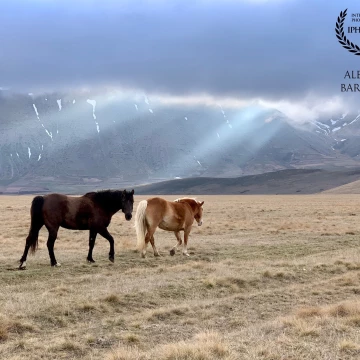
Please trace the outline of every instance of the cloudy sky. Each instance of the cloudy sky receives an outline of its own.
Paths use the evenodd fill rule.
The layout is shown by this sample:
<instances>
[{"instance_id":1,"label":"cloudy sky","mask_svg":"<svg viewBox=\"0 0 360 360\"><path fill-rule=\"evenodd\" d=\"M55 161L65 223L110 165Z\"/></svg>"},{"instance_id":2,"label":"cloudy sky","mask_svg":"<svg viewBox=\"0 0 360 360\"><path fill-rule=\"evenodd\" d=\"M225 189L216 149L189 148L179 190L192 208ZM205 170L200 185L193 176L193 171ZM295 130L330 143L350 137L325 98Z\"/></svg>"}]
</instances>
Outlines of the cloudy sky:
<instances>
[{"instance_id":1,"label":"cloudy sky","mask_svg":"<svg viewBox=\"0 0 360 360\"><path fill-rule=\"evenodd\" d=\"M160 94L165 97L180 99L208 98L243 101L259 100L266 104L276 106L291 116L310 117L325 111L333 111L356 105L359 94L346 94L339 91L346 70L360 70L360 56L356 56L341 47L335 36L335 22L342 9L349 8L344 28L350 25L351 13L360 12L359 1L291 0L125 0L15 0L9 1L1 0L0 22L0 87L21 91L54 90L84 87L94 88L109 87L143 90L150 94ZM348 35L352 41L360 45L360 34Z\"/></svg>"}]
</instances>

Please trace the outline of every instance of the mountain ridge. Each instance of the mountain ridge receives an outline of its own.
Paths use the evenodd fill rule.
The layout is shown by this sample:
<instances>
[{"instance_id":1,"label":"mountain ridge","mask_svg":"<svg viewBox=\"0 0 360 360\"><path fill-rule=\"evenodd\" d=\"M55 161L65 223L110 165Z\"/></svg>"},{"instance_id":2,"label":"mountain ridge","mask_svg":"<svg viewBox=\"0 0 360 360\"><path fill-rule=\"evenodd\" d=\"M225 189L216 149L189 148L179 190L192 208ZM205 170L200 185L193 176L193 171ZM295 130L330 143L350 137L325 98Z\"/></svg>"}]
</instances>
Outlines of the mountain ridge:
<instances>
[{"instance_id":1,"label":"mountain ridge","mask_svg":"<svg viewBox=\"0 0 360 360\"><path fill-rule=\"evenodd\" d=\"M317 127L312 124L297 124L277 110L251 105L238 108L215 105L196 105L165 104L142 95L124 97L112 94L73 93L63 94L58 93L38 95L12 94L0 90L0 183L4 186L37 188L36 181L46 184L46 178L52 178L51 183L58 181L71 186L82 184L86 178L118 179L120 183L140 183L179 178L206 177L237 177L287 169L297 169L360 166L360 146L356 145L360 133L360 122L347 123L334 132L342 136L347 132L347 141L335 137L333 129L346 122L347 115L335 120L319 120ZM324 131L318 129L320 122Z\"/></svg>"}]
</instances>

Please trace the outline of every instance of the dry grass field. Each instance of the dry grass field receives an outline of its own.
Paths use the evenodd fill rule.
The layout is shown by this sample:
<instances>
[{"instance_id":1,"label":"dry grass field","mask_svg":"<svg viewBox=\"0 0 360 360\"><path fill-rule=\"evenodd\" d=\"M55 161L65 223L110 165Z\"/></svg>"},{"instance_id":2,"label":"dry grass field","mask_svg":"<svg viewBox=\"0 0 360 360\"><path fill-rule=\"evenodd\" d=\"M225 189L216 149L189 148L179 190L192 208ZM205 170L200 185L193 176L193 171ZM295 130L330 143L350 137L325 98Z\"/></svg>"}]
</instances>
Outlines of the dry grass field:
<instances>
[{"instance_id":1,"label":"dry grass field","mask_svg":"<svg viewBox=\"0 0 360 360\"><path fill-rule=\"evenodd\" d=\"M29 225L30 196L0 197L0 358L8 360L32 359L179 360L235 359L254 360L311 360L360 359L360 195L300 195L296 196L198 196L205 201L203 227L194 226L189 243L190 258L184 257L180 251L173 257L169 257L169 249L176 244L175 235L159 230L155 233L155 240L162 257L155 258L149 245L147 259L142 259L136 249L134 221L126 222L122 213L115 215L109 229L116 239L116 257L114 265L108 261L109 242L98 236L94 251L95 264L87 264L88 232L61 229L55 247L55 253L62 267L50 268L46 245L46 230L41 230L39 250L34 256L29 255L26 271L16 271L23 249ZM136 205L144 196L136 197Z\"/></svg>"}]
</instances>

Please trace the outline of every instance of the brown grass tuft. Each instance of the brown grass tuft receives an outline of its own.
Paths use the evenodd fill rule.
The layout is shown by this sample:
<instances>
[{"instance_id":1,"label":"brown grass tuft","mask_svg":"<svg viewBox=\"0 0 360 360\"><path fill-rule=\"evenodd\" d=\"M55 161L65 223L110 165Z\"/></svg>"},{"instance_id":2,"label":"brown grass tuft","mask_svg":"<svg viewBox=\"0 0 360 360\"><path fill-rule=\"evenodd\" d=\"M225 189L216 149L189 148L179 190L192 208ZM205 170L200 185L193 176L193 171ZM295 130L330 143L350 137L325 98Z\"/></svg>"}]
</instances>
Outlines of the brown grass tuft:
<instances>
[{"instance_id":1,"label":"brown grass tuft","mask_svg":"<svg viewBox=\"0 0 360 360\"><path fill-rule=\"evenodd\" d=\"M114 350L108 355L107 360L140 360L144 359L171 360L211 360L230 359L230 352L227 346L219 335L219 334L213 332L199 333L190 341L182 341L175 343L167 344L155 347L150 353L145 353L134 347L120 347Z\"/></svg>"},{"instance_id":2,"label":"brown grass tuft","mask_svg":"<svg viewBox=\"0 0 360 360\"><path fill-rule=\"evenodd\" d=\"M341 351L352 355L359 354L360 354L360 346L352 341L350 340L342 340L339 345L340 352Z\"/></svg>"},{"instance_id":3,"label":"brown grass tuft","mask_svg":"<svg viewBox=\"0 0 360 360\"><path fill-rule=\"evenodd\" d=\"M353 302L346 302L327 308L326 311L329 315L334 316L347 317L353 315L360 315L360 303L359 301L355 301Z\"/></svg>"},{"instance_id":4,"label":"brown grass tuft","mask_svg":"<svg viewBox=\"0 0 360 360\"><path fill-rule=\"evenodd\" d=\"M120 300L118 296L113 294L111 295L110 295L104 298L104 301L113 305L116 305L120 303Z\"/></svg>"},{"instance_id":5,"label":"brown grass tuft","mask_svg":"<svg viewBox=\"0 0 360 360\"><path fill-rule=\"evenodd\" d=\"M146 358L144 353L141 352L138 348L134 347L126 346L127 347L121 346L113 350L106 356L106 360L146 360L149 358Z\"/></svg>"},{"instance_id":6,"label":"brown grass tuft","mask_svg":"<svg viewBox=\"0 0 360 360\"><path fill-rule=\"evenodd\" d=\"M307 307L309 308L304 308L297 310L296 315L297 317L302 318L306 318L310 317L321 316L322 314L322 312L320 308L318 307Z\"/></svg>"}]
</instances>

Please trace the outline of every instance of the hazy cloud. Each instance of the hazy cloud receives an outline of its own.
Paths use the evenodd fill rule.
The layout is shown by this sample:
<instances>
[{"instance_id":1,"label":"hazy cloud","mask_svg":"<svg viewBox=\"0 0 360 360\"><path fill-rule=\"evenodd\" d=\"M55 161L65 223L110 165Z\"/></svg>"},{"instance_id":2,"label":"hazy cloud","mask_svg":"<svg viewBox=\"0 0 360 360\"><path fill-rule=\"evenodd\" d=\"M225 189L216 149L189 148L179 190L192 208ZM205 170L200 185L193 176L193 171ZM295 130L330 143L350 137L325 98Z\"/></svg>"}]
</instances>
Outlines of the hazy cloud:
<instances>
[{"instance_id":1,"label":"hazy cloud","mask_svg":"<svg viewBox=\"0 0 360 360\"><path fill-rule=\"evenodd\" d=\"M360 59L341 47L335 36L335 21L341 10L349 8L348 23L352 12L360 12L360 5L353 0L343 4L321 0L310 3L298 0L288 1L195 1L191 0L159 1L75 1L15 0L11 2L2 2L0 14L0 86L28 90L39 88L55 89L79 86L118 86L142 89L146 91L180 96L193 93L202 93L214 96L247 99L260 98L266 101L284 105L298 100L307 105L309 93L322 98L341 96L344 103L352 101L349 95L340 93L340 85L346 70L358 69ZM351 40L360 45L360 35L353 34Z\"/></svg>"}]
</instances>

